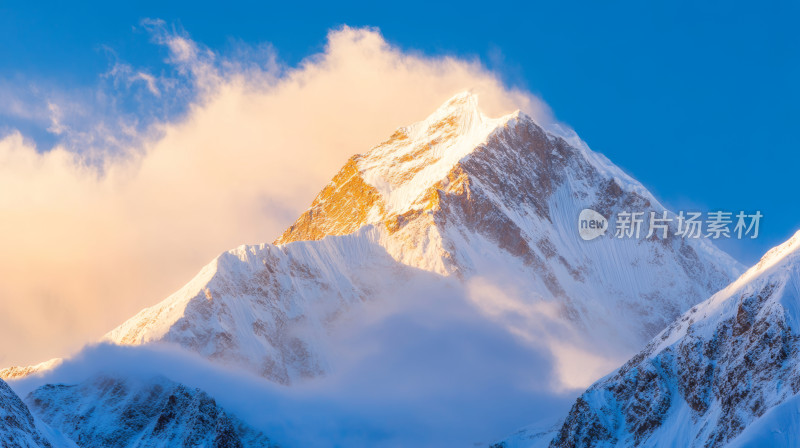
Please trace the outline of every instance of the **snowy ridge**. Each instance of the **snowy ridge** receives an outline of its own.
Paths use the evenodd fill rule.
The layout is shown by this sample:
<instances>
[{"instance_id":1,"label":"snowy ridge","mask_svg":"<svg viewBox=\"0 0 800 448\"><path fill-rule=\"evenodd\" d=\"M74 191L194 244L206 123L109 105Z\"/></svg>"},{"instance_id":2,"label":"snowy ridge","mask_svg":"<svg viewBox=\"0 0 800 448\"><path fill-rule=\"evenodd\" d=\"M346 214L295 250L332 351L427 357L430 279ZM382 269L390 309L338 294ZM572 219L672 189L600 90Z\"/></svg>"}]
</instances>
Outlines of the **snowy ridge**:
<instances>
[{"instance_id":1,"label":"snowy ridge","mask_svg":"<svg viewBox=\"0 0 800 448\"><path fill-rule=\"evenodd\" d=\"M40 387L29 394L27 401L32 409L47 423L69 437L81 447L132 448L179 446L227 448L268 448L274 446L268 437L250 427L218 406L215 400L199 389L190 388L161 377L145 379L129 378L123 379L105 376L97 376L77 385L51 384Z\"/></svg>"},{"instance_id":2,"label":"snowy ridge","mask_svg":"<svg viewBox=\"0 0 800 448\"><path fill-rule=\"evenodd\" d=\"M4 447L38 448L69 447L74 446L61 438L59 434L35 419L28 408L23 402L5 382L0 379L0 422L0 444Z\"/></svg>"},{"instance_id":3,"label":"snowy ridge","mask_svg":"<svg viewBox=\"0 0 800 448\"><path fill-rule=\"evenodd\" d=\"M702 324L710 328L716 325L738 305L736 301L737 296L749 294L770 284L792 285L795 281L800 265L800 230L787 241L771 249L762 257L758 263L750 268L736 280L706 301L696 306L677 323L664 330L658 339L661 341L653 350L658 351L672 344L685 335L690 326L694 325L695 333ZM791 301L799 295L787 295L780 305L788 310L793 310L797 305ZM792 323L797 322L796 318L799 314L793 313L787 317L792 317Z\"/></svg>"},{"instance_id":4,"label":"snowy ridge","mask_svg":"<svg viewBox=\"0 0 800 448\"><path fill-rule=\"evenodd\" d=\"M794 446L795 440L780 429L797 425L796 403L800 388L800 260L800 231L789 240L768 252L759 263L726 288L690 310L661 333L643 350L622 367L587 390L576 402L551 446L723 446L731 443L745 447L766 435L773 443L769 446Z\"/></svg>"},{"instance_id":5,"label":"snowy ridge","mask_svg":"<svg viewBox=\"0 0 800 448\"><path fill-rule=\"evenodd\" d=\"M743 275L730 285L729 289L734 289L751 282L756 278L760 276L764 276L779 270L783 270L788 266L798 263L797 259L800 258L800 231L798 231L788 240L782 244L768 251L760 260L757 264L746 271Z\"/></svg>"},{"instance_id":6,"label":"snowy ridge","mask_svg":"<svg viewBox=\"0 0 800 448\"><path fill-rule=\"evenodd\" d=\"M316 376L326 370L326 360L322 348L329 324L338 314L385 288L390 288L405 278L405 270L372 241L376 238L374 229L366 228L354 235L329 238L315 243L299 242L280 247L267 244L239 247L223 254L206 266L190 283L158 305L144 310L106 335L106 340L121 344L135 345L156 342L174 343L218 362L245 367L276 382L288 384L301 378Z\"/></svg>"}]
</instances>

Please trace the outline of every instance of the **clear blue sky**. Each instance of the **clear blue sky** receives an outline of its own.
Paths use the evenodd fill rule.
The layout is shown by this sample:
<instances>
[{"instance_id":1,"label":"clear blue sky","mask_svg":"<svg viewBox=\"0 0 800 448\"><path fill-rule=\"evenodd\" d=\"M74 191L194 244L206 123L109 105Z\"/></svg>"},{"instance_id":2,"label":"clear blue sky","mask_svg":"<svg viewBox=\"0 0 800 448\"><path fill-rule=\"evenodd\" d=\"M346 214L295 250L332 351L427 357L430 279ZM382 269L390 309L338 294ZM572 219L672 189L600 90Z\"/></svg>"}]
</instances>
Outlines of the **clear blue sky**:
<instances>
[{"instance_id":1,"label":"clear blue sky","mask_svg":"<svg viewBox=\"0 0 800 448\"><path fill-rule=\"evenodd\" d=\"M478 57L489 67L500 72L508 84L523 87L543 97L560 120L570 124L593 149L600 151L646 185L672 209L760 210L764 215L758 241L729 241L720 245L745 263L753 263L766 249L786 239L800 227L800 202L794 182L800 175L800 140L796 131L800 112L800 36L800 3L796 2L647 2L485 2L444 5L408 2L396 6L379 2L345 5L334 2L316 5L305 2L169 2L155 1L62 3L49 5L0 4L0 86L32 82L75 90L91 89L109 66L109 49L131 64L159 69L165 57L138 26L142 18L158 18L184 28L194 39L214 49L228 49L234 41L272 43L284 61L291 64L323 48L326 30L343 24L378 27L392 44L433 55L446 54ZM44 146L53 141L40 122L0 112L0 131L16 127Z\"/></svg>"}]
</instances>

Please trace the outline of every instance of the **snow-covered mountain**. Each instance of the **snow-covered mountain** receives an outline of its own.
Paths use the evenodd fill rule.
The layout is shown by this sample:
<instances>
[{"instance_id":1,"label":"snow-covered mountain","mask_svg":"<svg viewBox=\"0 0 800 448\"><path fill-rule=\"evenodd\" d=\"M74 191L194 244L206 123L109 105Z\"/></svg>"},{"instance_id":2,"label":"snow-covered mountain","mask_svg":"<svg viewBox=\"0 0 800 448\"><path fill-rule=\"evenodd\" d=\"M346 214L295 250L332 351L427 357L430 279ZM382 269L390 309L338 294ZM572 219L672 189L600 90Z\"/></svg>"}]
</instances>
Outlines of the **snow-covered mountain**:
<instances>
[{"instance_id":1,"label":"snow-covered mountain","mask_svg":"<svg viewBox=\"0 0 800 448\"><path fill-rule=\"evenodd\" d=\"M121 344L171 342L226 364L240 365L283 384L327 371L324 339L337 317L366 300L379 300L388 291L396 292L410 276L427 275L464 284L472 301L490 318L522 337L538 338L526 333L533 325L523 317L538 313L561 324L588 345L627 357L684 311L730 282L740 271L739 264L704 239L615 239L611 232L592 241L582 241L577 230L578 214L587 207L609 217L618 211L663 211L663 207L645 188L571 134L544 129L520 111L498 118L482 115L475 94L465 93L453 97L425 120L397 130L388 140L350 159L301 216L272 244L239 247L216 258L183 288L160 303L142 311L108 334L106 339Z\"/></svg>"},{"instance_id":2,"label":"snow-covered mountain","mask_svg":"<svg viewBox=\"0 0 800 448\"><path fill-rule=\"evenodd\" d=\"M785 243L770 250L759 262L726 288L691 309L653 339L647 347L615 372L595 384L578 398L550 446L560 447L655 446L797 446L798 404L800 400L800 274L800 231Z\"/></svg>"},{"instance_id":3,"label":"snow-covered mountain","mask_svg":"<svg viewBox=\"0 0 800 448\"><path fill-rule=\"evenodd\" d=\"M26 405L4 381L0 380L0 447L39 448L70 447L70 443L62 439L46 425L36 420Z\"/></svg>"},{"instance_id":4,"label":"snow-covered mountain","mask_svg":"<svg viewBox=\"0 0 800 448\"><path fill-rule=\"evenodd\" d=\"M268 437L227 413L206 392L179 384L162 377L142 379L96 376L81 383L72 385L48 384L31 392L26 399L33 412L48 424L70 438L78 447L132 448L180 446L185 447L242 448L266 448L274 446Z\"/></svg>"}]
</instances>

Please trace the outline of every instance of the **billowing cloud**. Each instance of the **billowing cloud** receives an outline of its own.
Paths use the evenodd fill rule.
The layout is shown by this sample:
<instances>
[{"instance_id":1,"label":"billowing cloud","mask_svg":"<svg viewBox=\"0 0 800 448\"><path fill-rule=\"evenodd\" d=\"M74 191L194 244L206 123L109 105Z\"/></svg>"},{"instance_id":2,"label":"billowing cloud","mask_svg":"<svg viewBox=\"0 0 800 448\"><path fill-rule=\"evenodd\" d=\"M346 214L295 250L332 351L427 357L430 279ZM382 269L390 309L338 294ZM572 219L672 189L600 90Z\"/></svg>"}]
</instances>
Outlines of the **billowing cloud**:
<instances>
[{"instance_id":1,"label":"billowing cloud","mask_svg":"<svg viewBox=\"0 0 800 448\"><path fill-rule=\"evenodd\" d=\"M196 271L218 253L244 243L271 241L309 204L314 195L352 154L363 152L389 136L395 128L423 118L451 95L470 88L479 94L484 111L493 116L520 108L544 122L550 120L545 106L529 94L508 88L476 61L408 53L388 44L376 30L343 28L330 32L323 53L310 56L296 67L281 66L268 45L244 49L235 56L224 57L191 40L185 33L168 31L162 22L150 21L144 24L169 52L169 62L191 82L188 87L121 63L111 77L124 87L136 86L148 95L166 101L191 91L193 98L180 118L159 119L142 128L134 120L105 120L82 128L65 122L80 113L80 104L69 107L52 100L49 110L61 143L45 151L17 131L0 139L0 351L1 365L30 363L65 354L98 337L144 307L156 303L191 278ZM49 109L32 103L31 110Z\"/></svg>"},{"instance_id":2,"label":"billowing cloud","mask_svg":"<svg viewBox=\"0 0 800 448\"><path fill-rule=\"evenodd\" d=\"M565 391L586 388L599 378L608 373L621 364L628 357L627 353L613 352L589 339L570 322L561 317L559 303L551 301L528 301L507 281L500 286L497 281L484 277L475 277L468 282L467 296L475 306L486 316L506 329L532 348L546 352L552 356L554 373L548 386L557 391Z\"/></svg>"},{"instance_id":3,"label":"billowing cloud","mask_svg":"<svg viewBox=\"0 0 800 448\"><path fill-rule=\"evenodd\" d=\"M277 385L236 369L228 369L168 344L130 347L100 345L86 349L54 370L11 383L21 396L46 383L74 384L98 374L124 377L137 376L145 379L158 375L207 391L219 404L267 434L282 446L413 447L487 446L529 423L566 414L579 390L555 391L550 385L558 380L549 351L510 334L505 327L492 321L473 305L466 292L457 282L442 282L432 276L413 279L400 291L383 295L354 310L350 318L335 325L325 345L333 368L331 374L295 383L290 387Z\"/></svg>"}]
</instances>

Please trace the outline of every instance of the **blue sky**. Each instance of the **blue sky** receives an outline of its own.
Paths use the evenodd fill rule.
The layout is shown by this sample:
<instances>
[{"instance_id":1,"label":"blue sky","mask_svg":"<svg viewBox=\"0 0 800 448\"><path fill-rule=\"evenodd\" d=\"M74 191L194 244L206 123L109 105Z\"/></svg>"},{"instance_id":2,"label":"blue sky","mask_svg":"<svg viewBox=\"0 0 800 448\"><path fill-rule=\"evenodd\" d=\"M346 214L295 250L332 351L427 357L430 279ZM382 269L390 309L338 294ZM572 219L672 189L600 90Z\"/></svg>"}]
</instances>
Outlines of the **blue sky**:
<instances>
[{"instance_id":1,"label":"blue sky","mask_svg":"<svg viewBox=\"0 0 800 448\"><path fill-rule=\"evenodd\" d=\"M796 30L800 7L796 2L772 2L756 5L740 2L630 2L462 3L451 5L405 2L402 6L377 4L329 4L245 2L105 2L0 5L0 88L14 89L27 107L43 100L37 90L57 89L77 96L95 94L98 85L111 82L103 76L117 59L157 74L176 70L164 63L165 49L152 45L152 36L141 24L144 18L158 18L189 33L193 39L216 51L231 52L244 45L271 44L282 61L291 65L323 49L327 30L342 25L378 27L388 41L408 51L475 58L500 74L506 83L532 91L550 105L557 118L573 127L586 142L634 176L674 210L760 210L764 216L758 241L723 241L720 245L747 265L800 228L800 206L793 183L800 163L796 123L800 117L800 43ZM18 129L44 149L59 139L38 116L0 107L0 132ZM155 104L142 101L134 92L110 106L100 98L94 103L109 114L142 114L156 112L160 118L182 113L181 98Z\"/></svg>"}]
</instances>

